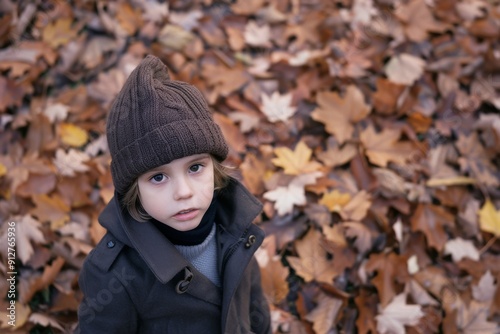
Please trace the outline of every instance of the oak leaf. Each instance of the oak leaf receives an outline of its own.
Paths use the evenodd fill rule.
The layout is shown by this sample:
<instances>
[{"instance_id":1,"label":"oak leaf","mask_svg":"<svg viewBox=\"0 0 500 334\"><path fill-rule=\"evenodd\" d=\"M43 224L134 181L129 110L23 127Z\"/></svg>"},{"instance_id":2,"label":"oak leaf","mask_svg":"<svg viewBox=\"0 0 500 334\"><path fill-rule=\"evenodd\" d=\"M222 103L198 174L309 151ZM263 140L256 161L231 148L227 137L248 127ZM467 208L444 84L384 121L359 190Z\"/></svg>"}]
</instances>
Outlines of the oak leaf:
<instances>
[{"instance_id":1,"label":"oak leaf","mask_svg":"<svg viewBox=\"0 0 500 334\"><path fill-rule=\"evenodd\" d=\"M270 96L263 93L261 94L262 104L261 110L266 116L269 121L273 123L275 122L282 121L284 122L294 115L297 109L291 105L292 103L292 96L290 93L281 95L279 92L275 92Z\"/></svg>"},{"instance_id":2,"label":"oak leaf","mask_svg":"<svg viewBox=\"0 0 500 334\"><path fill-rule=\"evenodd\" d=\"M335 136L340 145L352 137L354 130L354 125L367 117L371 110L369 105L365 101L362 93L355 85L349 85L346 89L345 95L342 96L334 92L319 92L316 99L319 106L311 113L311 117L315 120L325 124L327 132Z\"/></svg>"},{"instance_id":3,"label":"oak leaf","mask_svg":"<svg viewBox=\"0 0 500 334\"><path fill-rule=\"evenodd\" d=\"M418 324L419 321L424 315L420 305L409 305L405 302L407 297L405 293L402 293L394 297L390 304L383 308L380 313L376 316L378 333L385 334L406 334L405 326L408 325L410 326Z\"/></svg>"},{"instance_id":4,"label":"oak leaf","mask_svg":"<svg viewBox=\"0 0 500 334\"><path fill-rule=\"evenodd\" d=\"M330 284L333 284L333 279L341 273L336 271L333 261L327 258L327 252L320 242L319 242L322 236L320 232L311 228L310 230L302 239L295 241L295 246L298 256L288 256L287 259L291 266L296 272L298 276L302 277L307 282L315 281Z\"/></svg>"},{"instance_id":5,"label":"oak leaf","mask_svg":"<svg viewBox=\"0 0 500 334\"><path fill-rule=\"evenodd\" d=\"M381 167L386 167L390 161L391 162L402 165L414 154L415 149L411 143L407 142L400 142L399 139L402 133L397 129L385 129L381 132L377 133L372 125L371 125L361 132L360 137L362 143L366 150L366 154L372 163Z\"/></svg>"},{"instance_id":6,"label":"oak leaf","mask_svg":"<svg viewBox=\"0 0 500 334\"><path fill-rule=\"evenodd\" d=\"M275 155L276 153L277 158L272 159L273 164L284 169L285 174L294 175L299 175L303 173L309 173L317 171L322 165L315 161L311 161L312 154L312 150L301 140L296 146L293 151L286 147L279 147L274 150Z\"/></svg>"},{"instance_id":7,"label":"oak leaf","mask_svg":"<svg viewBox=\"0 0 500 334\"><path fill-rule=\"evenodd\" d=\"M500 210L496 210L491 200L487 199L479 212L479 221L481 230L486 232L491 233L497 237L500 237Z\"/></svg>"}]
</instances>

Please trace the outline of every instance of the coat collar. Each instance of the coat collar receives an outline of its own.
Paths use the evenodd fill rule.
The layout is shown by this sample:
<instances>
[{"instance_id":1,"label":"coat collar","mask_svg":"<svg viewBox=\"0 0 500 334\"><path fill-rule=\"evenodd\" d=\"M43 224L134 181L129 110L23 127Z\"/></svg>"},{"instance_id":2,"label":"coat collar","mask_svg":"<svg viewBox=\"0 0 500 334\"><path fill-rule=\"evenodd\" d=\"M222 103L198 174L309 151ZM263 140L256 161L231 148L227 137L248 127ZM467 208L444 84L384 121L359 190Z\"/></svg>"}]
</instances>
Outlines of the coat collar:
<instances>
[{"instance_id":1,"label":"coat collar","mask_svg":"<svg viewBox=\"0 0 500 334\"><path fill-rule=\"evenodd\" d=\"M125 210L121 209L117 194L113 198L103 211L99 217L99 223L122 242L138 251L140 255L160 282L164 284L172 279L182 268L191 265L178 251L158 230L151 222L140 223L133 219ZM215 220L224 230L237 239L251 226L253 221L262 209L262 205L239 181L231 179L230 184L219 193L219 205Z\"/></svg>"}]
</instances>

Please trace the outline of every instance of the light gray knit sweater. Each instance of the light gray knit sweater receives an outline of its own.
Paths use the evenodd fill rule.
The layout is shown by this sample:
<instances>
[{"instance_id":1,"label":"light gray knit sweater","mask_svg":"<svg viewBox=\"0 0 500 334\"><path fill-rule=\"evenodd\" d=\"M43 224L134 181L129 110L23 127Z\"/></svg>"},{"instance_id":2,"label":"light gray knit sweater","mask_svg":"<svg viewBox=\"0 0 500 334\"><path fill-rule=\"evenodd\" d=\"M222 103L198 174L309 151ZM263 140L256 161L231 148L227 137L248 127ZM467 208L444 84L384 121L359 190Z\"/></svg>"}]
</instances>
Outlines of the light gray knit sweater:
<instances>
[{"instance_id":1,"label":"light gray knit sweater","mask_svg":"<svg viewBox=\"0 0 500 334\"><path fill-rule=\"evenodd\" d=\"M216 224L214 223L210 233L207 237L201 244L192 246L179 245L175 245L181 254L192 263L194 267L209 279L216 285L220 287L220 277L218 272L217 259L216 229Z\"/></svg>"}]
</instances>

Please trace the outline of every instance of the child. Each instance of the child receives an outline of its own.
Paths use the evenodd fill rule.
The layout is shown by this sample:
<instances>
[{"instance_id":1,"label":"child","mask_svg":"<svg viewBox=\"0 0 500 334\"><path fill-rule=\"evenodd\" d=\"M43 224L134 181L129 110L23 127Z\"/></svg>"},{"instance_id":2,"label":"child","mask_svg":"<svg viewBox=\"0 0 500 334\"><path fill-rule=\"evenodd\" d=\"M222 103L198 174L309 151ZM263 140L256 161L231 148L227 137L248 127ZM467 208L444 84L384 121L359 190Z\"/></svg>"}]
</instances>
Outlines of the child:
<instances>
[{"instance_id":1,"label":"child","mask_svg":"<svg viewBox=\"0 0 500 334\"><path fill-rule=\"evenodd\" d=\"M269 309L261 289L259 267L253 255L263 240L263 232L252 222L261 210L261 204L237 181L229 177L221 163L227 156L228 148L220 129L213 120L206 101L196 88L186 83L170 80L166 66L155 56L147 56L131 74L112 106L107 121L107 138L112 159L111 172L116 194L98 218L100 223L107 229L107 233L87 258L81 271L79 281L84 297L78 312L79 323L77 333L148 333L215 333L271 333Z\"/></svg>"}]
</instances>

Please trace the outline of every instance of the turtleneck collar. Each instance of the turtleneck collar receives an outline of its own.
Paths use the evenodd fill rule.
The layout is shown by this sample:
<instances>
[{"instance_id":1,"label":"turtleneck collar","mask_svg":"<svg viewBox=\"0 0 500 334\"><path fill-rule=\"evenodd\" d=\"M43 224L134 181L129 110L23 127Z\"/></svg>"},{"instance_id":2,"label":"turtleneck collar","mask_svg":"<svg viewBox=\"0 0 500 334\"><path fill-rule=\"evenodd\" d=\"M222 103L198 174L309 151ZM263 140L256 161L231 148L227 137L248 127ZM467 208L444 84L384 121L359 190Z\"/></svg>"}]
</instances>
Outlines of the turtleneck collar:
<instances>
[{"instance_id":1,"label":"turtleneck collar","mask_svg":"<svg viewBox=\"0 0 500 334\"><path fill-rule=\"evenodd\" d=\"M175 245L192 246L201 244L207 238L210 233L212 229L216 212L217 207L216 194L214 194L214 197L209 207L205 213L199 225L195 228L191 230L187 231L180 231L173 228L158 221L153 219L152 221L156 228Z\"/></svg>"}]
</instances>

